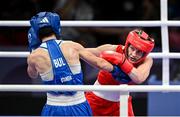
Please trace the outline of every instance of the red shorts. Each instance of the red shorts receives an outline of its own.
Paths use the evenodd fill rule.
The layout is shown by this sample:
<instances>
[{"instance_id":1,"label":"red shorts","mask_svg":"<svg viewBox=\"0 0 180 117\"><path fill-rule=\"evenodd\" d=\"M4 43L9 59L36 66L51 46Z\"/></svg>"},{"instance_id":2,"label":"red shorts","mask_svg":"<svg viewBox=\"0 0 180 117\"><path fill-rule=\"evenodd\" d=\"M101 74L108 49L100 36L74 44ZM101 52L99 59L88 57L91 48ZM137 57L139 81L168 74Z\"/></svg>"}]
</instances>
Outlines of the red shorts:
<instances>
[{"instance_id":1,"label":"red shorts","mask_svg":"<svg viewBox=\"0 0 180 117\"><path fill-rule=\"evenodd\" d=\"M97 96L93 93L91 92L87 92L86 95L86 97L91 107L93 114L93 116L119 116L119 102L114 102L106 100ZM129 97L128 102L128 116L134 116L134 114L132 106L132 97Z\"/></svg>"}]
</instances>

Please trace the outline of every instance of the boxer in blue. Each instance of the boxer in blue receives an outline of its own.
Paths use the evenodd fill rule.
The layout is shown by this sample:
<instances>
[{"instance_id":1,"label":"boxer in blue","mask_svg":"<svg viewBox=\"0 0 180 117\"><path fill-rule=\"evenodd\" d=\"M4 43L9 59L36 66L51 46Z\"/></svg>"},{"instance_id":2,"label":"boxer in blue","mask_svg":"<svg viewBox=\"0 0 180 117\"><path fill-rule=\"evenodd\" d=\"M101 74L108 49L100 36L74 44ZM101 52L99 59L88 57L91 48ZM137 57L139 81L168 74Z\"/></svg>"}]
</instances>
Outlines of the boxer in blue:
<instances>
[{"instance_id":1,"label":"boxer in blue","mask_svg":"<svg viewBox=\"0 0 180 117\"><path fill-rule=\"evenodd\" d=\"M36 15L32 17L30 21L31 27L28 33L29 49L31 53L28 57L27 62L28 62L28 66L27 70L30 77L33 78L37 78L39 74L44 84L53 85L83 85L83 76L81 68L80 59L81 58L90 64L97 67L97 68L105 70L110 72L116 70L118 71L118 69L114 69L114 66L105 60L101 58L97 57L91 53L89 51L85 50L83 46L77 43L70 41L65 41L60 39L61 35L61 31L60 18L56 13L48 12L41 12ZM90 107L86 99L83 91L51 91L47 93L47 101L42 111L42 116L91 116L92 112Z\"/></svg>"}]
</instances>

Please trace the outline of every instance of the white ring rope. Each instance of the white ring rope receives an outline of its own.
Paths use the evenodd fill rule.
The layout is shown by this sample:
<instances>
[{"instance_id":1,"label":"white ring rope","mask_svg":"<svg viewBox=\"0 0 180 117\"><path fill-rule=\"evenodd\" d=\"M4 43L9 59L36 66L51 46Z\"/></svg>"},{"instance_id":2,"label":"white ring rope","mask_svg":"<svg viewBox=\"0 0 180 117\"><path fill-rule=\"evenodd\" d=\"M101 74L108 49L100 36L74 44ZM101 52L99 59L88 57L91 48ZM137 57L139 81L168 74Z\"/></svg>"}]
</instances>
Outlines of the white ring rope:
<instances>
[{"instance_id":1,"label":"white ring rope","mask_svg":"<svg viewBox=\"0 0 180 117\"><path fill-rule=\"evenodd\" d=\"M27 52L19 52L21 51L17 52L4 51L2 52L1 50L0 55L0 57L13 57L24 58L26 57L31 53Z\"/></svg>"},{"instance_id":2,"label":"white ring rope","mask_svg":"<svg viewBox=\"0 0 180 117\"><path fill-rule=\"evenodd\" d=\"M119 86L111 85L78 85L80 86L76 85L0 85L0 91L4 91L21 92L34 92L51 91L85 91L112 91L129 92L180 92L180 86L178 85L163 85L165 86L159 85L140 85L136 86L130 85L117 85Z\"/></svg>"},{"instance_id":3,"label":"white ring rope","mask_svg":"<svg viewBox=\"0 0 180 117\"><path fill-rule=\"evenodd\" d=\"M19 51L21 52L16 52L4 51L0 51L0 57L14 57L21 58L25 58L31 53L27 52L23 52ZM157 52L159 53L150 53L150 56L154 58L172 58L179 59L180 57L180 53L163 53Z\"/></svg>"},{"instance_id":4,"label":"white ring rope","mask_svg":"<svg viewBox=\"0 0 180 117\"><path fill-rule=\"evenodd\" d=\"M170 21L96 21L92 20L94 21L61 21L62 28L63 27L126 27L133 26L137 27L141 26L148 27L154 27L167 26L165 25L172 26L180 26L180 21L174 21L176 20ZM13 27L25 27L30 26L30 25L29 21L0 21L0 26Z\"/></svg>"}]
</instances>

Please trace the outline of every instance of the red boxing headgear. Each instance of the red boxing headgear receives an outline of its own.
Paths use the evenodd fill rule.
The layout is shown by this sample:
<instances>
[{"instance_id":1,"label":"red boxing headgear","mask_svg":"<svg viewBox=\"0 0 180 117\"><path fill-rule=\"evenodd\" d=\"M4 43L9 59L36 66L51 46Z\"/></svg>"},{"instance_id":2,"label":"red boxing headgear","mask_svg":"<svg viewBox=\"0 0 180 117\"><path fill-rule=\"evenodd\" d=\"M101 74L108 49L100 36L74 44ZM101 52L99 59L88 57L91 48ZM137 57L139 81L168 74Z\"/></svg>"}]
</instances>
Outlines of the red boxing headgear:
<instances>
[{"instance_id":1,"label":"red boxing headgear","mask_svg":"<svg viewBox=\"0 0 180 117\"><path fill-rule=\"evenodd\" d=\"M154 39L150 38L149 35L144 32L145 31L139 30L134 30L132 31L128 34L127 39L125 45L125 54L128 59L128 48L130 44L139 50L143 52L144 52L144 53L143 57L138 60L139 61L134 62L130 61L131 62L134 64L137 64L143 61L146 57L152 50L154 47Z\"/></svg>"}]
</instances>

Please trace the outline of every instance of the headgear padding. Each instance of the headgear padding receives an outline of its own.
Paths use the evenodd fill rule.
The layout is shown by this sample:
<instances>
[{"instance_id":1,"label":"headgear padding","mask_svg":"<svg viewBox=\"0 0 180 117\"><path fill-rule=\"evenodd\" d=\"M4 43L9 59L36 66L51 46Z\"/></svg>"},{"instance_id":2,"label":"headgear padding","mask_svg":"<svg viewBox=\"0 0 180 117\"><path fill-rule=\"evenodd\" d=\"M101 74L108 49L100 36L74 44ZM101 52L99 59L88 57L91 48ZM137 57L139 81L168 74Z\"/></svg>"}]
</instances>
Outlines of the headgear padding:
<instances>
[{"instance_id":1,"label":"headgear padding","mask_svg":"<svg viewBox=\"0 0 180 117\"><path fill-rule=\"evenodd\" d=\"M38 39L40 38L37 38L37 36L34 31L33 28L30 28L28 32L28 39L29 47L29 51L32 52L32 50L36 49L37 48L38 48L41 43L42 42Z\"/></svg>"},{"instance_id":2,"label":"headgear padding","mask_svg":"<svg viewBox=\"0 0 180 117\"><path fill-rule=\"evenodd\" d=\"M128 49L129 45L132 45L133 46L144 53L143 57L134 63L132 64L135 64L143 61L147 55L151 52L154 47L155 43L154 44L154 39L150 38L148 34L141 30L134 30L132 31L128 34L127 39L125 45L125 55L128 56Z\"/></svg>"}]
</instances>

